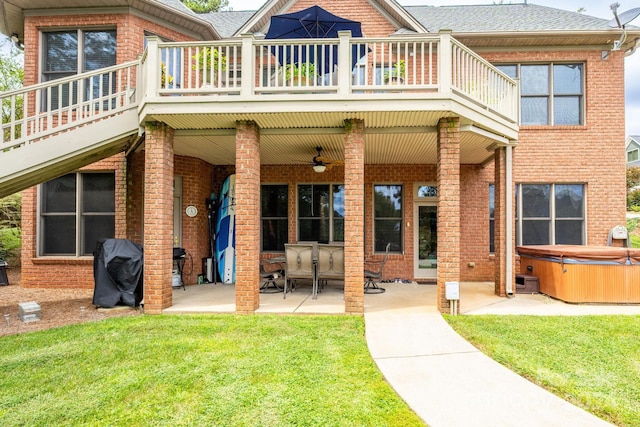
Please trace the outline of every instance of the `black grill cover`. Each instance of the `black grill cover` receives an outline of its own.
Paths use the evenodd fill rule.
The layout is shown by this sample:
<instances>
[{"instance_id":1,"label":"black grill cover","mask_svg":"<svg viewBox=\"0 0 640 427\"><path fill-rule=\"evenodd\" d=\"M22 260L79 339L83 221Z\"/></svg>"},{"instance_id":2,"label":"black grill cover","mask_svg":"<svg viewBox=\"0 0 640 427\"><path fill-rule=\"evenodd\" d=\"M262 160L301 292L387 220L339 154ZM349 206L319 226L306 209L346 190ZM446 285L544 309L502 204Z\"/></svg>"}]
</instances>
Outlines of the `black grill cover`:
<instances>
[{"instance_id":1,"label":"black grill cover","mask_svg":"<svg viewBox=\"0 0 640 427\"><path fill-rule=\"evenodd\" d=\"M94 278L95 282L93 304L99 307L110 308L119 305L137 307L143 299L143 247L127 239L102 239L97 244L94 254Z\"/></svg>"}]
</instances>

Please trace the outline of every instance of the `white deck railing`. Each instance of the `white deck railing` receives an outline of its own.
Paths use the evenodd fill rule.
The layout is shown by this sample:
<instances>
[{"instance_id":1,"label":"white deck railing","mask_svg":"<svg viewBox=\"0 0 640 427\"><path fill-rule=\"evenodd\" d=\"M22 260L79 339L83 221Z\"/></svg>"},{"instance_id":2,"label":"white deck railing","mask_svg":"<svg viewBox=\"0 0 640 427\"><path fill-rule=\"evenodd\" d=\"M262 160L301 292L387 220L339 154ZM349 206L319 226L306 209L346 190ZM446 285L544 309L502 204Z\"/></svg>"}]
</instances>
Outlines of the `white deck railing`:
<instances>
[{"instance_id":1,"label":"white deck railing","mask_svg":"<svg viewBox=\"0 0 640 427\"><path fill-rule=\"evenodd\" d=\"M146 97L226 94L230 95L257 96L336 94L346 97L402 92L427 97L446 97L456 94L477 105L500 115L513 123L517 122L519 98L517 83L457 41L447 32L432 35L386 38L352 38L347 31L335 39L266 40L247 35L237 40L209 42L165 43L151 39L143 59Z\"/></svg>"},{"instance_id":2,"label":"white deck railing","mask_svg":"<svg viewBox=\"0 0 640 427\"><path fill-rule=\"evenodd\" d=\"M431 35L385 38L352 38L347 31L335 39L274 40L257 39L248 34L239 39L211 42L165 43L152 37L141 60L31 86L0 94L2 113L0 153L5 151L131 108L149 100L171 103L179 97L201 95L235 95L243 97L243 102L296 95L312 101L330 99L317 94L334 94L345 100L384 98L388 94L410 94L414 98L458 98L478 109L488 111L513 124L517 124L519 105L518 83L451 37L449 32Z\"/></svg>"},{"instance_id":3,"label":"white deck railing","mask_svg":"<svg viewBox=\"0 0 640 427\"><path fill-rule=\"evenodd\" d=\"M139 61L132 62L95 71L76 75L7 92L0 93L0 100L2 108L2 115L0 152L33 142L56 133L68 130L137 106L136 89L138 85L136 81Z\"/></svg>"}]
</instances>

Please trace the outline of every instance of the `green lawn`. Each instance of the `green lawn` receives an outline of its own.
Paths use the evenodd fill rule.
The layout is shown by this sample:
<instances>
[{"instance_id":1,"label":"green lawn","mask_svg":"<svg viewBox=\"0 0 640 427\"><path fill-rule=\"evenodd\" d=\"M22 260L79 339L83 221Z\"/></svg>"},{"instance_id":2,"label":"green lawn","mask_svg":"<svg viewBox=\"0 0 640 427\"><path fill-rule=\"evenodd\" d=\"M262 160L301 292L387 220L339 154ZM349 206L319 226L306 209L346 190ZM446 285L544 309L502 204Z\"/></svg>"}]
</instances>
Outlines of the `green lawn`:
<instances>
[{"instance_id":1,"label":"green lawn","mask_svg":"<svg viewBox=\"0 0 640 427\"><path fill-rule=\"evenodd\" d=\"M456 331L491 357L514 371L549 390L561 397L618 426L640 426L640 316L560 316L556 317L536 316L484 316L446 316L447 320Z\"/></svg>"},{"instance_id":2,"label":"green lawn","mask_svg":"<svg viewBox=\"0 0 640 427\"><path fill-rule=\"evenodd\" d=\"M377 369L365 346L363 317L354 316L309 316L164 315L160 316L125 317L0 338L0 426L106 425L124 426L424 426L422 422L392 390Z\"/></svg>"}]
</instances>

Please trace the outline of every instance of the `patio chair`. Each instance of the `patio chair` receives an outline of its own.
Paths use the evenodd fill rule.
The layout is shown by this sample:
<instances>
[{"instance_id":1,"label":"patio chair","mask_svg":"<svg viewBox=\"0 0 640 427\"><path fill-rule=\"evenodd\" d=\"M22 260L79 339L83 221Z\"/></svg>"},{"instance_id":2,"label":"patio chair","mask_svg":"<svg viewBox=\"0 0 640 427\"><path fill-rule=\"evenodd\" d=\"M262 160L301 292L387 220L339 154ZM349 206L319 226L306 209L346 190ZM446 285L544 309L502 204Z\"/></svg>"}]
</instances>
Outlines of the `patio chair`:
<instances>
[{"instance_id":1,"label":"patio chair","mask_svg":"<svg viewBox=\"0 0 640 427\"><path fill-rule=\"evenodd\" d=\"M323 286L327 284L327 280L331 279L340 280L344 280L345 272L344 249L344 245L318 244L317 278L319 290L321 290Z\"/></svg>"},{"instance_id":2,"label":"patio chair","mask_svg":"<svg viewBox=\"0 0 640 427\"><path fill-rule=\"evenodd\" d=\"M365 261L365 266L364 275L365 279L364 288L364 293L383 293L387 290L379 286L376 282L382 280L383 272L390 250L391 243L388 243L386 247L384 256L381 261L373 260ZM369 269L365 267L369 265Z\"/></svg>"},{"instance_id":3,"label":"patio chair","mask_svg":"<svg viewBox=\"0 0 640 427\"><path fill-rule=\"evenodd\" d=\"M261 260L260 265L260 274L261 280L265 280L260 287L260 293L273 293L282 292L283 288L276 283L276 279L283 277L283 268L282 264L272 263L267 260Z\"/></svg>"},{"instance_id":4,"label":"patio chair","mask_svg":"<svg viewBox=\"0 0 640 427\"><path fill-rule=\"evenodd\" d=\"M310 279L312 282L312 296L315 300L317 292L317 281L316 270L313 256L314 252L313 245L309 244L285 244L285 255L286 261L285 266L284 299L288 291L292 291L295 287L295 279Z\"/></svg>"}]
</instances>

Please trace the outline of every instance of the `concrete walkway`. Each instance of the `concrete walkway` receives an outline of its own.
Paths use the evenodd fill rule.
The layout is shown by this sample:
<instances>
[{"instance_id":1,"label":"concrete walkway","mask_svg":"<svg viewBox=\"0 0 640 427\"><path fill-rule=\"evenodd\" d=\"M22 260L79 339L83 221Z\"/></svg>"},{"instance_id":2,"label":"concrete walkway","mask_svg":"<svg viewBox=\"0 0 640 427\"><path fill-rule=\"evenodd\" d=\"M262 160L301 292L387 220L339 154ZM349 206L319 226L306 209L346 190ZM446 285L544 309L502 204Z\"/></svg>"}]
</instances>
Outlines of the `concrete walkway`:
<instances>
[{"instance_id":1,"label":"concrete walkway","mask_svg":"<svg viewBox=\"0 0 640 427\"><path fill-rule=\"evenodd\" d=\"M432 307L426 310L402 312L365 312L366 337L370 352L381 372L396 391L430 427L453 427L554 426L571 427L610 426L610 424L567 402L509 370L485 355L458 335L446 322L437 310Z\"/></svg>"},{"instance_id":2,"label":"concrete walkway","mask_svg":"<svg viewBox=\"0 0 640 427\"><path fill-rule=\"evenodd\" d=\"M419 311L371 312L365 313L366 337L371 355L387 380L396 391L430 427L449 427L556 426L569 427L609 426L612 425L567 402L509 370L485 355L458 335L447 323L434 307ZM544 295L529 295L511 300L504 299L494 307L496 312L516 314L518 306L531 307L549 311L549 306L555 307L549 314L568 314L561 311L583 308L589 311L598 311L589 306L575 306L559 303L544 304ZM630 314L629 308L636 313L640 312L640 306L627 307L618 307ZM478 309L484 314L491 311L486 305ZM606 306L600 306L608 312L615 311Z\"/></svg>"}]
</instances>

